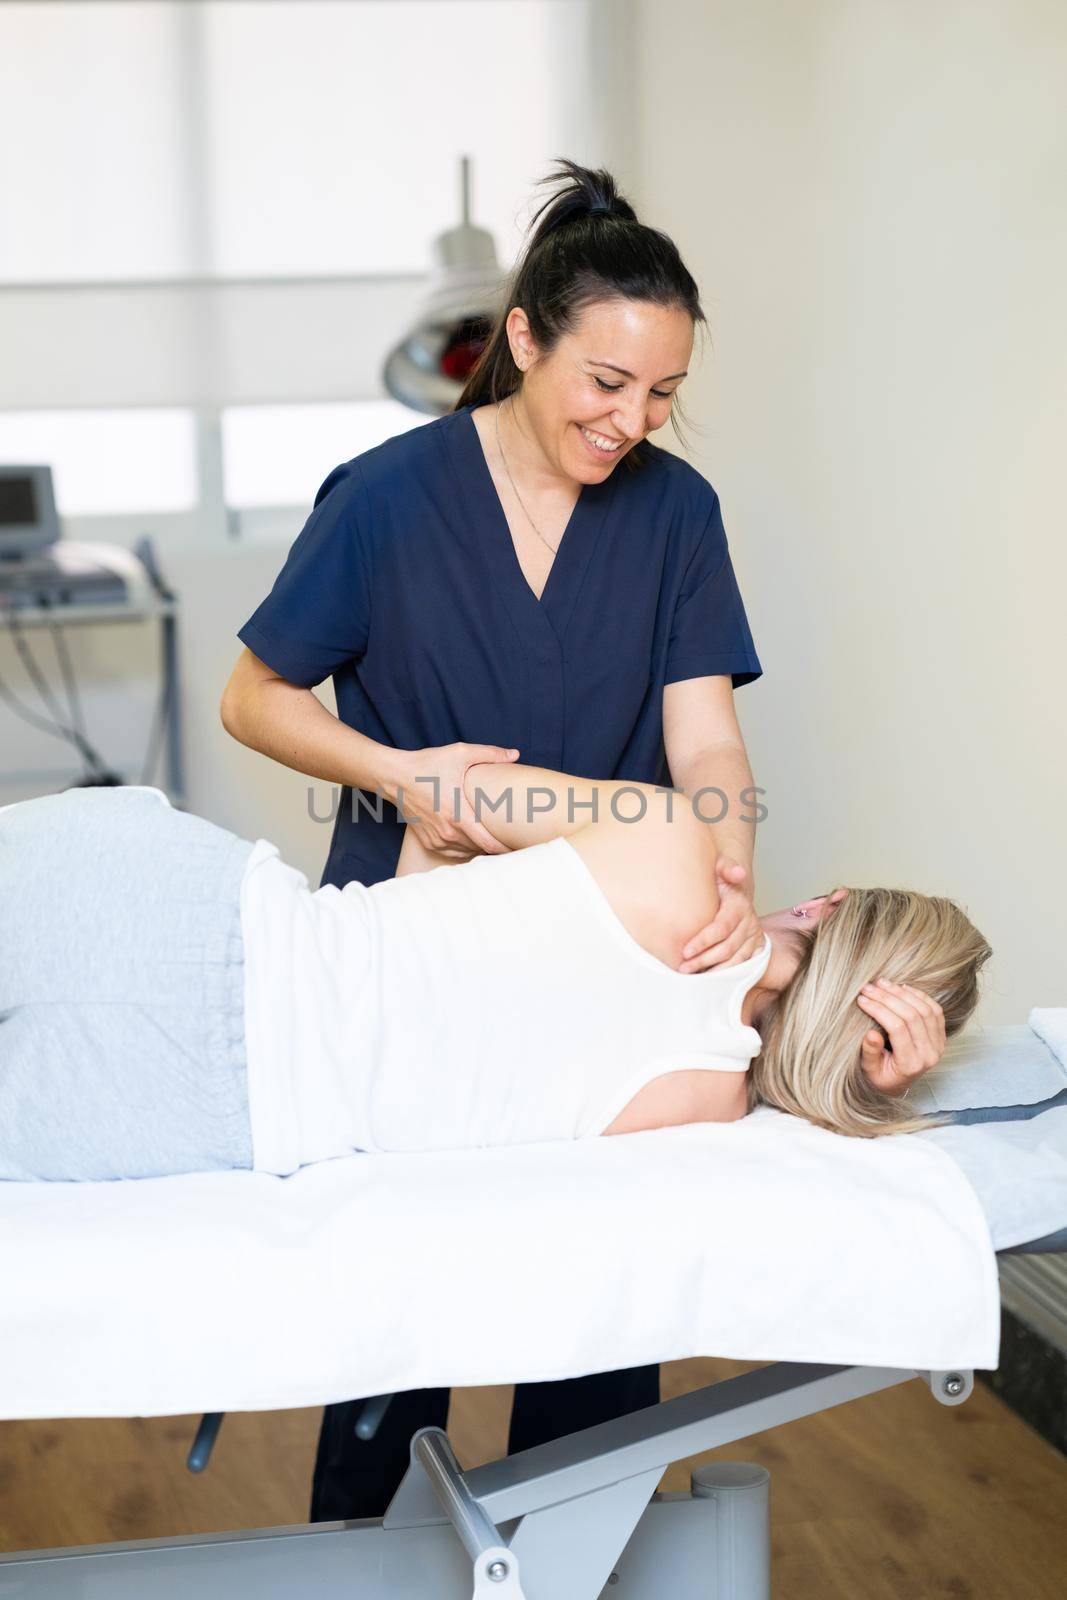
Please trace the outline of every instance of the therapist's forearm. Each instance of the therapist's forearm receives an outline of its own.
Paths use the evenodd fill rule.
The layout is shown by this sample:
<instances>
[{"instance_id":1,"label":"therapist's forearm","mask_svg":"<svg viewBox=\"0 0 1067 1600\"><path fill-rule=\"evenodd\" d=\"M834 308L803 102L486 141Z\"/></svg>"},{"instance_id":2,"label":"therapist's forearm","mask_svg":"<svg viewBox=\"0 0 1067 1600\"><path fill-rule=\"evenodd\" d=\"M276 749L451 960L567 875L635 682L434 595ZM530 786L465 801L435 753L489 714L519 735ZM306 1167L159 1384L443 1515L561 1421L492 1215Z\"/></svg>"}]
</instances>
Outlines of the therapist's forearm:
<instances>
[{"instance_id":1,"label":"therapist's forearm","mask_svg":"<svg viewBox=\"0 0 1067 1600\"><path fill-rule=\"evenodd\" d=\"M731 743L725 743L705 749L680 773L672 775L678 785L694 803L697 813L711 828L717 852L744 866L748 874L750 889L754 883L753 865L756 837L754 779L744 747ZM747 802L742 800L742 794L753 795Z\"/></svg>"},{"instance_id":2,"label":"therapist's forearm","mask_svg":"<svg viewBox=\"0 0 1067 1600\"><path fill-rule=\"evenodd\" d=\"M395 794L397 751L374 740L341 722L312 692L278 677L258 683L253 692L243 693L239 705L224 706L223 721L228 732L240 742L309 777L386 794Z\"/></svg>"}]
</instances>

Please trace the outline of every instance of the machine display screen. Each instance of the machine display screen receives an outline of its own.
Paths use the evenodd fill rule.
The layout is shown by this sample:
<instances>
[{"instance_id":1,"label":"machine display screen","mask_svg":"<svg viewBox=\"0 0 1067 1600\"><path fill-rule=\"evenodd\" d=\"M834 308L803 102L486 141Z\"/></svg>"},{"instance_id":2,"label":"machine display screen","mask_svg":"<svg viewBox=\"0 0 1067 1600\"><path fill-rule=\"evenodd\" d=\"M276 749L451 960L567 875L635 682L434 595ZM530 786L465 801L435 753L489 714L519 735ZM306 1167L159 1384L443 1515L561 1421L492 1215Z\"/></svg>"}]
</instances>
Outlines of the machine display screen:
<instances>
[{"instance_id":1,"label":"machine display screen","mask_svg":"<svg viewBox=\"0 0 1067 1600\"><path fill-rule=\"evenodd\" d=\"M33 477L0 477L0 527L31 525L37 522L38 516Z\"/></svg>"}]
</instances>

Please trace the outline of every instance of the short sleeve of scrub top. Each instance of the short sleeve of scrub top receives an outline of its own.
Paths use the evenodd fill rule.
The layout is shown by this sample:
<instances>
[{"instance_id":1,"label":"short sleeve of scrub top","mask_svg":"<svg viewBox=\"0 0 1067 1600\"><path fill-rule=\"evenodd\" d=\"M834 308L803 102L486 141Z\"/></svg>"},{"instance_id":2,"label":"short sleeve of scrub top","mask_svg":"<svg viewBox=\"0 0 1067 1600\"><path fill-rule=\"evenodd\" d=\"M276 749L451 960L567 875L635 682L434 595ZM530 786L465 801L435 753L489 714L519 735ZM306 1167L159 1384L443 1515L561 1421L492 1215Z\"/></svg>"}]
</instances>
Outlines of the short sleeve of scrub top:
<instances>
[{"instance_id":1,"label":"short sleeve of scrub top","mask_svg":"<svg viewBox=\"0 0 1067 1600\"><path fill-rule=\"evenodd\" d=\"M370 516L357 461L335 469L319 488L312 511L292 547L270 595L238 633L243 643L283 678L300 687L314 687L345 664L361 657L366 648L370 614L370 588L365 537Z\"/></svg>"},{"instance_id":2,"label":"short sleeve of scrub top","mask_svg":"<svg viewBox=\"0 0 1067 1600\"><path fill-rule=\"evenodd\" d=\"M664 684L688 677L729 674L736 688L762 675L733 569L716 492L692 465L645 440L640 467L621 463L602 480L582 487L540 598L526 583L469 405L388 440L330 473L270 592L238 635L270 668L294 684L310 688L331 674L341 721L393 749L415 750L463 741L518 747L521 761L583 776L669 783L663 740L662 701ZM342 790L323 883L377 882L394 872L405 828L395 808L378 796Z\"/></svg>"},{"instance_id":3,"label":"short sleeve of scrub top","mask_svg":"<svg viewBox=\"0 0 1067 1600\"><path fill-rule=\"evenodd\" d=\"M761 674L749 634L748 624L729 553L717 494L711 489L712 504L674 607L663 682L667 683L703 676L731 674L734 688L752 681ZM738 656L751 651L751 666L738 670Z\"/></svg>"}]
</instances>

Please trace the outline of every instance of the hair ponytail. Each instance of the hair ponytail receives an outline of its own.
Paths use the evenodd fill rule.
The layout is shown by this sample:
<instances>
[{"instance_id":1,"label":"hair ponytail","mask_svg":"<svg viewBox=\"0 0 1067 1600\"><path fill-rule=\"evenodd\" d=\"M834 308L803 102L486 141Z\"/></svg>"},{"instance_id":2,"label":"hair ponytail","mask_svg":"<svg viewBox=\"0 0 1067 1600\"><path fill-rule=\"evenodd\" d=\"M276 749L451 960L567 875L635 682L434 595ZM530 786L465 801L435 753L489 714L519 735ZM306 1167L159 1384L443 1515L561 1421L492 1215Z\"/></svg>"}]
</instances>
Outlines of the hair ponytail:
<instances>
[{"instance_id":1,"label":"hair ponytail","mask_svg":"<svg viewBox=\"0 0 1067 1600\"><path fill-rule=\"evenodd\" d=\"M556 169L540 182L565 181L534 213L524 248L505 288L502 303L484 350L469 375L454 409L502 401L521 387L523 375L513 360L505 324L512 307L520 306L528 318L531 334L541 353L546 356L577 324L581 311L590 303L621 298L684 309L696 324L706 324L697 286L669 236L638 221L633 205L620 194L613 176L604 169L586 169L567 159L558 157ZM622 458L631 469L643 464L643 440ZM670 416L678 433L675 401Z\"/></svg>"}]
</instances>

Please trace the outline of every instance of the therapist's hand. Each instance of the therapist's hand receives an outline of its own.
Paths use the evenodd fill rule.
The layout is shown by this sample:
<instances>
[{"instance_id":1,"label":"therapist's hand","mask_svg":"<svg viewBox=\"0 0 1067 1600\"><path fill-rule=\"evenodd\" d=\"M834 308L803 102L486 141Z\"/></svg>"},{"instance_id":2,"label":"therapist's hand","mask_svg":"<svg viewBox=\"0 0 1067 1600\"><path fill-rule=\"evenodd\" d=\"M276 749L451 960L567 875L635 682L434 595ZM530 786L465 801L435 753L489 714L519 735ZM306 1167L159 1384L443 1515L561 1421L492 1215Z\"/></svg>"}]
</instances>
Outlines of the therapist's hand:
<instances>
[{"instance_id":1,"label":"therapist's hand","mask_svg":"<svg viewBox=\"0 0 1067 1600\"><path fill-rule=\"evenodd\" d=\"M481 763L517 761L519 751L496 746L462 742L403 753L397 802L402 818L425 848L450 861L462 861L479 854L508 853L508 849L478 820L462 786L468 767Z\"/></svg>"},{"instance_id":2,"label":"therapist's hand","mask_svg":"<svg viewBox=\"0 0 1067 1600\"><path fill-rule=\"evenodd\" d=\"M716 878L720 899L719 911L713 921L693 936L683 948L683 960L678 969L681 973L696 973L717 965L737 965L757 953L763 946L763 929L752 903L752 888L747 868L720 854L716 863Z\"/></svg>"}]
</instances>

